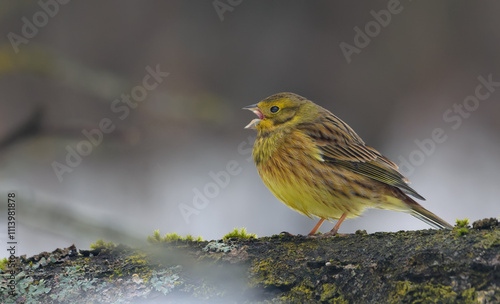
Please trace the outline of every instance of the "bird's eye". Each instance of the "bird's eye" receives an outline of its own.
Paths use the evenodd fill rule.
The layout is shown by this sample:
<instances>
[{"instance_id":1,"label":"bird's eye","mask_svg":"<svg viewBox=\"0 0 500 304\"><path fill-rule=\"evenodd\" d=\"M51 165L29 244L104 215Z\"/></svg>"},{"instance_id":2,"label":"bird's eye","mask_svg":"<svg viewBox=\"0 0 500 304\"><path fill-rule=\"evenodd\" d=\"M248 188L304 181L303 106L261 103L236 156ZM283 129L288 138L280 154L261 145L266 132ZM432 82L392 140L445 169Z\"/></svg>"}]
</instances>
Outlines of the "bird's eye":
<instances>
[{"instance_id":1,"label":"bird's eye","mask_svg":"<svg viewBox=\"0 0 500 304\"><path fill-rule=\"evenodd\" d=\"M275 113L279 111L279 107L275 106L274 106L270 108L271 113Z\"/></svg>"}]
</instances>

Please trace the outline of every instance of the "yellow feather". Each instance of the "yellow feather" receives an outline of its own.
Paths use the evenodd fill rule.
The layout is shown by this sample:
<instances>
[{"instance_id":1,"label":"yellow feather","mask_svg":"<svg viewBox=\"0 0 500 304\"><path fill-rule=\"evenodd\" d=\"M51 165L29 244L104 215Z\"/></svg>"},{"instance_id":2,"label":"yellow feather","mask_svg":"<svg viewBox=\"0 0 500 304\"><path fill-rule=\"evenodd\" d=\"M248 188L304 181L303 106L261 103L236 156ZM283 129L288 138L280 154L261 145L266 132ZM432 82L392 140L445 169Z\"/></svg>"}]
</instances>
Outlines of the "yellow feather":
<instances>
[{"instance_id":1,"label":"yellow feather","mask_svg":"<svg viewBox=\"0 0 500 304\"><path fill-rule=\"evenodd\" d=\"M260 176L264 183L275 196L287 206L309 217L315 216L324 219L333 219L358 217L367 208L379 208L407 212L435 227L450 228L450 225L421 206L406 195L404 191L418 198L423 199L418 193L407 185L407 180L398 170L397 166L374 149L365 145L362 139L345 123L328 111L301 96L291 93L280 93L269 97L257 104L245 108L255 112L260 118L251 124L259 132L253 148L253 157Z\"/></svg>"}]
</instances>

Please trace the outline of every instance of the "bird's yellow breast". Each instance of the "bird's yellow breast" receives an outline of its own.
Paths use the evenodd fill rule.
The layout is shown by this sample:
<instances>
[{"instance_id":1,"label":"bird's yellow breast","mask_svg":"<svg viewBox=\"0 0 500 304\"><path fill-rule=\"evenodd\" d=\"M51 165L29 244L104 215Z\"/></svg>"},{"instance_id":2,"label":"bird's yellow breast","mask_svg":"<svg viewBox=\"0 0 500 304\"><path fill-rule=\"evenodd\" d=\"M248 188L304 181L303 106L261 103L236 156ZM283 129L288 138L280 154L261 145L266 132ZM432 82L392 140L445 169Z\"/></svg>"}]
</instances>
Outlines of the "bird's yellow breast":
<instances>
[{"instance_id":1,"label":"bird's yellow breast","mask_svg":"<svg viewBox=\"0 0 500 304\"><path fill-rule=\"evenodd\" d=\"M346 211L349 217L359 216L366 207L374 207L382 197L373 199L374 192L370 188L355 187L355 181L364 182L366 178L355 174L345 169L326 164L322 159L321 154L312 139L299 131L295 130L287 132L268 134L264 136L258 136L254 148L253 155L259 173L264 183L277 198L289 207L310 217L314 215L325 219L338 219Z\"/></svg>"}]
</instances>

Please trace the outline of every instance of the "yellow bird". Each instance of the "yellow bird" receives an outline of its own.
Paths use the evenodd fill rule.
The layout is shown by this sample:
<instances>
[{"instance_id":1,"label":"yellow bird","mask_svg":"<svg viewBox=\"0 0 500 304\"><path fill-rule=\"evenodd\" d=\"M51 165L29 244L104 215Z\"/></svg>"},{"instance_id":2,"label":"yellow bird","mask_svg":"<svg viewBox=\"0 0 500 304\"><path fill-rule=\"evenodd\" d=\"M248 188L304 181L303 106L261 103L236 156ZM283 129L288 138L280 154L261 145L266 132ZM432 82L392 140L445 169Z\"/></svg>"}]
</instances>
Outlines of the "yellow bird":
<instances>
[{"instance_id":1,"label":"yellow bird","mask_svg":"<svg viewBox=\"0 0 500 304\"><path fill-rule=\"evenodd\" d=\"M366 146L363 140L344 122L327 110L301 96L291 93L280 93L271 96L254 105L242 108L253 111L258 117L245 128L255 128L258 133L253 149L253 157L260 176L264 183L277 198L290 208L311 218L316 215L320 220L308 235L314 235L325 220L339 219L333 229L323 236L335 235L344 219L360 216L366 208L385 209L406 212L425 222L435 228L453 228L450 224L426 209L412 199L407 195L426 200L408 185L409 181L398 171L398 166L386 158L373 148Z\"/></svg>"}]
</instances>

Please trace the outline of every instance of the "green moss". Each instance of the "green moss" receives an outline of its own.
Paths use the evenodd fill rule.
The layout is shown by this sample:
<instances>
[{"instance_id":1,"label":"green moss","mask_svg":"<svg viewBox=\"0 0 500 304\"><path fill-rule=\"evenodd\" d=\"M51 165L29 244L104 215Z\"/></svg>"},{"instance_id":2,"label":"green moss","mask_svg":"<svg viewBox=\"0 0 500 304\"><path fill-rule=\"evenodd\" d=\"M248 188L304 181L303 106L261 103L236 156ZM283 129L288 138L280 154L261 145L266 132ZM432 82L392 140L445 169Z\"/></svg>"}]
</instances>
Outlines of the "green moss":
<instances>
[{"instance_id":1,"label":"green moss","mask_svg":"<svg viewBox=\"0 0 500 304\"><path fill-rule=\"evenodd\" d=\"M458 236L462 236L468 234L469 232L469 219L466 218L462 220L457 219L456 221L456 225L454 229L457 233Z\"/></svg>"},{"instance_id":2,"label":"green moss","mask_svg":"<svg viewBox=\"0 0 500 304\"><path fill-rule=\"evenodd\" d=\"M469 229L465 227L461 227L461 228L456 229L458 236L462 236L467 234L469 233Z\"/></svg>"},{"instance_id":3,"label":"green moss","mask_svg":"<svg viewBox=\"0 0 500 304\"><path fill-rule=\"evenodd\" d=\"M500 246L500 231L497 230L489 233L485 233L484 236L483 240L476 244L474 246L478 248L482 248L487 249L493 247Z\"/></svg>"},{"instance_id":4,"label":"green moss","mask_svg":"<svg viewBox=\"0 0 500 304\"><path fill-rule=\"evenodd\" d=\"M456 219L456 226L460 228L466 227L465 228L469 227L469 219L466 218L462 220Z\"/></svg>"},{"instance_id":5,"label":"green moss","mask_svg":"<svg viewBox=\"0 0 500 304\"><path fill-rule=\"evenodd\" d=\"M169 243L179 241L185 241L200 242L204 241L201 236L195 237L189 234L184 237L176 233L169 233L162 237L161 236L159 230L155 230L152 235L147 237L147 241L151 243L163 243L161 242ZM224 236L223 239L234 238L243 238L241 239L257 238L256 234L251 234L247 232L245 228L235 228L234 230Z\"/></svg>"},{"instance_id":6,"label":"green moss","mask_svg":"<svg viewBox=\"0 0 500 304\"><path fill-rule=\"evenodd\" d=\"M246 228L239 228L241 229L235 228L234 230L224 236L223 239L236 238L248 239L253 238L257 238L256 234L251 234L246 231Z\"/></svg>"},{"instance_id":7,"label":"green moss","mask_svg":"<svg viewBox=\"0 0 500 304\"><path fill-rule=\"evenodd\" d=\"M296 283L297 279L294 274L288 272L288 266L284 263L280 263L271 257L263 260L257 261L251 269L252 276L251 281L251 285L269 287L276 287L280 288L294 285Z\"/></svg>"},{"instance_id":8,"label":"green moss","mask_svg":"<svg viewBox=\"0 0 500 304\"><path fill-rule=\"evenodd\" d=\"M146 265L147 263L145 254L136 254L138 255L133 255L126 258L125 260L127 264L138 265Z\"/></svg>"},{"instance_id":9,"label":"green moss","mask_svg":"<svg viewBox=\"0 0 500 304\"><path fill-rule=\"evenodd\" d=\"M162 240L164 242L173 242L181 240L183 240L183 237L180 235L176 233L167 233Z\"/></svg>"},{"instance_id":10,"label":"green moss","mask_svg":"<svg viewBox=\"0 0 500 304\"><path fill-rule=\"evenodd\" d=\"M95 242L97 243L92 243L90 246L90 248L94 250L99 248L103 248L111 250L112 249L116 247L116 245L112 242L110 242L106 243L103 239L99 239Z\"/></svg>"},{"instance_id":11,"label":"green moss","mask_svg":"<svg viewBox=\"0 0 500 304\"><path fill-rule=\"evenodd\" d=\"M7 265L8 265L8 261L5 257L4 259L0 259L0 270L4 271Z\"/></svg>"},{"instance_id":12,"label":"green moss","mask_svg":"<svg viewBox=\"0 0 500 304\"><path fill-rule=\"evenodd\" d=\"M189 241L197 242L201 242L204 241L202 237L201 236L195 237L191 236L193 235L187 234L189 235L186 235L185 239Z\"/></svg>"},{"instance_id":13,"label":"green moss","mask_svg":"<svg viewBox=\"0 0 500 304\"><path fill-rule=\"evenodd\" d=\"M202 236L194 237L189 234L184 237L176 233L169 233L167 234L163 237L161 237L159 230L155 230L152 236L147 236L147 241L150 243L167 243L179 241L183 241L202 242L203 240Z\"/></svg>"},{"instance_id":14,"label":"green moss","mask_svg":"<svg viewBox=\"0 0 500 304\"><path fill-rule=\"evenodd\" d=\"M356 230L355 234L358 235L366 235L368 234L366 230Z\"/></svg>"},{"instance_id":15,"label":"green moss","mask_svg":"<svg viewBox=\"0 0 500 304\"><path fill-rule=\"evenodd\" d=\"M288 292L280 298L285 302L300 303L306 303L311 300L315 298L315 286L308 280L306 280L295 286Z\"/></svg>"},{"instance_id":16,"label":"green moss","mask_svg":"<svg viewBox=\"0 0 500 304\"><path fill-rule=\"evenodd\" d=\"M417 284L407 281L399 281L389 297L389 303L477 303L477 299L475 289L471 288L458 293L452 290L452 287L439 284L425 283Z\"/></svg>"},{"instance_id":17,"label":"green moss","mask_svg":"<svg viewBox=\"0 0 500 304\"><path fill-rule=\"evenodd\" d=\"M319 302L326 303L330 303L347 304L350 302L345 299L343 295L340 291L335 284L329 283L324 284L321 286L315 286L311 281L306 279L299 284L294 286L290 291L284 293L280 298L281 301L287 303L311 303L315 299L319 299Z\"/></svg>"},{"instance_id":18,"label":"green moss","mask_svg":"<svg viewBox=\"0 0 500 304\"><path fill-rule=\"evenodd\" d=\"M335 284L327 283L322 286L322 293L320 299L320 301L330 303L347 304L348 302L343 296L340 292Z\"/></svg>"},{"instance_id":19,"label":"green moss","mask_svg":"<svg viewBox=\"0 0 500 304\"><path fill-rule=\"evenodd\" d=\"M125 259L125 263L127 267L123 269L117 269L114 274L116 276L131 276L137 274L144 282L148 282L151 277L152 272L150 263L147 259L146 254L139 253L139 254L129 256Z\"/></svg>"},{"instance_id":20,"label":"green moss","mask_svg":"<svg viewBox=\"0 0 500 304\"><path fill-rule=\"evenodd\" d=\"M161 242L162 239L160 233L158 229L154 230L154 231L152 236L147 236L147 241L151 243L156 243Z\"/></svg>"}]
</instances>

